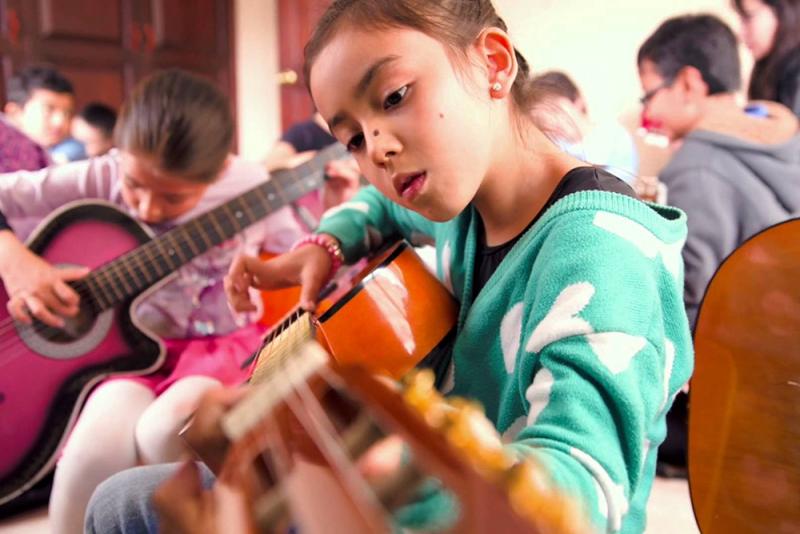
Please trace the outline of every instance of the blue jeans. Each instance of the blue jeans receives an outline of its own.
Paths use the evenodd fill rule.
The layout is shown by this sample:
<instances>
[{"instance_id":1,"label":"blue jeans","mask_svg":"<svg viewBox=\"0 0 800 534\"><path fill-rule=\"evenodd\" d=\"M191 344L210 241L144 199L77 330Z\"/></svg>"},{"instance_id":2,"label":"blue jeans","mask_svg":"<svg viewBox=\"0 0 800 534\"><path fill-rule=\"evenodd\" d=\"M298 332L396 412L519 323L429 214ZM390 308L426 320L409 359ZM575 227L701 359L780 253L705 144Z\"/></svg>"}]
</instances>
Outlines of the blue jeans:
<instances>
[{"instance_id":1,"label":"blue jeans","mask_svg":"<svg viewBox=\"0 0 800 534\"><path fill-rule=\"evenodd\" d=\"M131 468L114 475L98 486L92 496L87 509L84 528L85 533L98 534L137 534L158 532L157 516L150 499L156 488L173 474L180 464L173 463ZM214 481L214 476L204 464L199 464L203 487L210 488Z\"/></svg>"}]
</instances>

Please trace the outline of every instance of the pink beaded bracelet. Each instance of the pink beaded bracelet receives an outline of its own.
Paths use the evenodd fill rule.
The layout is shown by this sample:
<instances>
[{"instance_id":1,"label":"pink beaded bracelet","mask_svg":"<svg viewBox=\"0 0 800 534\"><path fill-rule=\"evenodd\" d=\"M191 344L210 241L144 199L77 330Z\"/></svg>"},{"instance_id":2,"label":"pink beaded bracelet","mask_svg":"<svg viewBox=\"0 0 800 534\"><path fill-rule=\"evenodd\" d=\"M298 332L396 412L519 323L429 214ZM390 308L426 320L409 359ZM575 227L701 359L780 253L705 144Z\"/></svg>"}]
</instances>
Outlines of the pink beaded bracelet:
<instances>
[{"instance_id":1,"label":"pink beaded bracelet","mask_svg":"<svg viewBox=\"0 0 800 534\"><path fill-rule=\"evenodd\" d=\"M333 278L344 262L344 256L338 241L332 237L326 237L322 234L309 234L296 242L291 248L292 251L305 245L312 244L322 247L328 252L331 263L330 273L329 278Z\"/></svg>"}]
</instances>

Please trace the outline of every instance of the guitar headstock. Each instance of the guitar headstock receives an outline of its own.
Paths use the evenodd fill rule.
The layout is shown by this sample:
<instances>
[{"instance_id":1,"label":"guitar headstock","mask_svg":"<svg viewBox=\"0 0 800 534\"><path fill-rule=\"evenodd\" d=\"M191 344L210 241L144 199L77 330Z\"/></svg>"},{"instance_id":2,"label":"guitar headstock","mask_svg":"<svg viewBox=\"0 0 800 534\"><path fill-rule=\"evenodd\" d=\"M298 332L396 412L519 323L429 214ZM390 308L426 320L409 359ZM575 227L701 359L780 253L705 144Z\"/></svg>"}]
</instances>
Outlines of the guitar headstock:
<instances>
[{"instance_id":1,"label":"guitar headstock","mask_svg":"<svg viewBox=\"0 0 800 534\"><path fill-rule=\"evenodd\" d=\"M252 501L269 503L254 512L270 531L287 522L297 522L305 532L324 531L334 521L346 532L390 531L391 510L400 495L414 495L421 481L434 477L459 501L460 515L450 532L484 532L490 527L502 531L563 534L586 532L581 515L573 502L553 488L543 470L531 460L516 458L505 449L497 432L478 404L464 399L446 399L434 388L432 372L424 371L410 373L399 391L359 367L338 367L317 343L305 343L281 371L253 387L253 392L226 416L223 426L234 444L228 467L223 472L252 475L250 464L255 461L269 469L274 486L268 497L253 495ZM399 436L406 443L409 459L388 482L384 479L378 487L366 479L358 464L365 451L388 436ZM247 483L252 495L266 485ZM312 517L303 510L314 510Z\"/></svg>"},{"instance_id":2,"label":"guitar headstock","mask_svg":"<svg viewBox=\"0 0 800 534\"><path fill-rule=\"evenodd\" d=\"M554 489L548 478L546 471L531 458L517 458L506 450L496 429L486 417L482 406L477 402L459 397L445 398L434 387L434 375L430 369L412 371L404 380L404 399L431 427L437 431L484 477L505 491L515 512L537 524L546 532L563 533L585 532L585 517L571 499Z\"/></svg>"}]
</instances>

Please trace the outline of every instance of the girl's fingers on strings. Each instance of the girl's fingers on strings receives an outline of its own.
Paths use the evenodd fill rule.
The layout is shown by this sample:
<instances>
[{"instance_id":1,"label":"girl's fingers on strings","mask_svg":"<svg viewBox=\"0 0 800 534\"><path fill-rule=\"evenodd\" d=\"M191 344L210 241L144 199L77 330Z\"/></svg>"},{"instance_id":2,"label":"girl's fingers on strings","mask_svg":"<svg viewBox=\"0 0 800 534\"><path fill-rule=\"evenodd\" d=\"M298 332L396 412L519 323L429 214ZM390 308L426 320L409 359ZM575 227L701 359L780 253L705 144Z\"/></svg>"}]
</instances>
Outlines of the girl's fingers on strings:
<instances>
[{"instance_id":1,"label":"girl's fingers on strings","mask_svg":"<svg viewBox=\"0 0 800 534\"><path fill-rule=\"evenodd\" d=\"M66 267L62 268L59 268L59 273L62 280L70 281L79 279L84 277L90 273L90 268L86 267Z\"/></svg>"},{"instance_id":2,"label":"girl's fingers on strings","mask_svg":"<svg viewBox=\"0 0 800 534\"><path fill-rule=\"evenodd\" d=\"M64 320L50 311L40 298L34 295L24 295L23 298L25 306L33 316L48 325L58 328L64 327Z\"/></svg>"},{"instance_id":3,"label":"girl's fingers on strings","mask_svg":"<svg viewBox=\"0 0 800 534\"><path fill-rule=\"evenodd\" d=\"M66 284L60 280L55 280L53 284L33 293L33 296L37 297L47 309L49 311L63 317L77 315L79 298ZM74 294L74 298L70 299L73 302L68 302L62 299L62 295L68 292Z\"/></svg>"},{"instance_id":4,"label":"girl's fingers on strings","mask_svg":"<svg viewBox=\"0 0 800 534\"><path fill-rule=\"evenodd\" d=\"M74 313L77 313L80 298L77 292L62 280L58 280L53 284L52 291L59 302Z\"/></svg>"}]
</instances>

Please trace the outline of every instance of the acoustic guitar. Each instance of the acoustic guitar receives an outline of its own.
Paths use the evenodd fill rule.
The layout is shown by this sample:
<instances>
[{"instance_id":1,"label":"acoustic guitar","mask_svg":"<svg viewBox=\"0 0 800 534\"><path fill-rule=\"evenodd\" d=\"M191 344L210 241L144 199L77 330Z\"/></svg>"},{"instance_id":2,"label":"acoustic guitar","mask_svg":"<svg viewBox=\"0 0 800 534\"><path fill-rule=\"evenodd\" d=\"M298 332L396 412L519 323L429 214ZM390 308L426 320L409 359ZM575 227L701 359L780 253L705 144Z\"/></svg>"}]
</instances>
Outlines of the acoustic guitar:
<instances>
[{"instance_id":1,"label":"acoustic guitar","mask_svg":"<svg viewBox=\"0 0 800 534\"><path fill-rule=\"evenodd\" d=\"M696 365L690 391L688 467L692 503L699 527L704 534L755 533L785 534L800 532L800 220L792 220L769 228L746 241L722 263L709 285L699 311L695 334Z\"/></svg>"},{"instance_id":2,"label":"acoustic guitar","mask_svg":"<svg viewBox=\"0 0 800 534\"><path fill-rule=\"evenodd\" d=\"M224 525L237 524L241 532L287 532L299 528L303 533L344 532L356 534L392 532L392 513L414 501L420 488L434 477L455 501L454 514L443 526L445 532L472 533L496 532L559 534L587 532L584 517L572 501L549 486L546 475L531 459L519 460L507 454L496 432L478 405L459 399L444 400L436 390L431 370L416 371L408 375L401 393L358 365L341 365L314 342L307 342L282 360L280 371L264 377L223 419L222 426L232 443L214 491L225 491L232 506L217 511ZM388 435L399 436L407 445L408 457L395 472L378 479L364 475L358 464L365 451Z\"/></svg>"},{"instance_id":3,"label":"acoustic guitar","mask_svg":"<svg viewBox=\"0 0 800 534\"><path fill-rule=\"evenodd\" d=\"M346 155L344 147L337 144L322 150L311 160L295 168L272 172L270 180L162 235L154 237L149 229L109 203L81 201L65 206L47 218L33 234L28 244L32 251L54 265L84 265L93 269L86 277L70 284L81 297L80 313L62 329L55 329L38 322L30 326L15 322L5 309L8 298L4 288L0 288L0 464L0 505L15 498L49 472L89 390L100 380L114 374L144 374L154 371L162 364L165 353L163 342L138 324L133 311L138 303L181 266L271 213L322 186L325 162Z\"/></svg>"},{"instance_id":4,"label":"acoustic guitar","mask_svg":"<svg viewBox=\"0 0 800 534\"><path fill-rule=\"evenodd\" d=\"M313 339L321 343L340 365L358 364L375 373L399 378L416 366L431 367L439 377L444 377L449 363L451 345L455 336L459 304L428 268L407 241L400 241L377 253L353 278L340 281L338 287L325 288L324 293L334 292L334 298L324 298L313 314L298 308L292 310L265 335L262 345L248 363L251 368L251 381L257 382L277 371L300 343ZM375 355L374 347L381 347L380 355Z\"/></svg>"}]
</instances>

